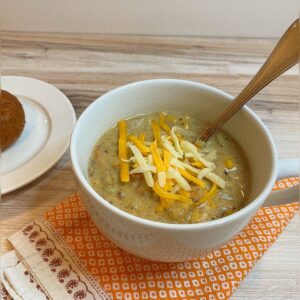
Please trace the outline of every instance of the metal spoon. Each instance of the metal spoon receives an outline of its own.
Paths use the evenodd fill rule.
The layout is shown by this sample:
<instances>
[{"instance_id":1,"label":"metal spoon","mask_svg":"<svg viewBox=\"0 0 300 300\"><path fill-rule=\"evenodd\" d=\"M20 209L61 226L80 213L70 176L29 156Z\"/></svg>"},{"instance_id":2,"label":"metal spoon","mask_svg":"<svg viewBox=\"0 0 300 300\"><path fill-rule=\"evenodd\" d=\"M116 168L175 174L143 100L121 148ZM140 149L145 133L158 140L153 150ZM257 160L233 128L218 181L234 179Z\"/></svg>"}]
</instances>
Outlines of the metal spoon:
<instances>
[{"instance_id":1,"label":"metal spoon","mask_svg":"<svg viewBox=\"0 0 300 300\"><path fill-rule=\"evenodd\" d=\"M211 124L201 135L198 140L206 141L246 103L263 88L277 77L297 63L299 59L300 47L299 19L296 19L281 38L264 64L255 76L250 82L234 100Z\"/></svg>"}]
</instances>

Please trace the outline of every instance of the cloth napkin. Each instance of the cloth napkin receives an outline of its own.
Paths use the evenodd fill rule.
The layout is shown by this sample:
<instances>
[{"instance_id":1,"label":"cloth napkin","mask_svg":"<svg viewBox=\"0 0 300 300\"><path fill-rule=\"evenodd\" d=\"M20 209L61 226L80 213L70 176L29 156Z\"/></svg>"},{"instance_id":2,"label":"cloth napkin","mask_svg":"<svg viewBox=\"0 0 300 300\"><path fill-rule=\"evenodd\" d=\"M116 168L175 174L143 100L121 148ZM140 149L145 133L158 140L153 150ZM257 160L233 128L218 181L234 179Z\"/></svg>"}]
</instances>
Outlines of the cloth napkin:
<instances>
[{"instance_id":1,"label":"cloth napkin","mask_svg":"<svg viewBox=\"0 0 300 300\"><path fill-rule=\"evenodd\" d=\"M82 204L78 194L73 194L43 216L34 221L9 238L14 250L1 257L0 266L1 295L3 299L37 300L42 299L72 299L76 300L105 299L229 299L238 286L283 230L299 208L298 203L262 208L257 213L247 227L224 246L210 254L190 262L178 263L166 263L152 262L134 256L118 248L113 244L96 228ZM300 179L294 177L278 181L275 186L275 190L298 184Z\"/></svg>"}]
</instances>

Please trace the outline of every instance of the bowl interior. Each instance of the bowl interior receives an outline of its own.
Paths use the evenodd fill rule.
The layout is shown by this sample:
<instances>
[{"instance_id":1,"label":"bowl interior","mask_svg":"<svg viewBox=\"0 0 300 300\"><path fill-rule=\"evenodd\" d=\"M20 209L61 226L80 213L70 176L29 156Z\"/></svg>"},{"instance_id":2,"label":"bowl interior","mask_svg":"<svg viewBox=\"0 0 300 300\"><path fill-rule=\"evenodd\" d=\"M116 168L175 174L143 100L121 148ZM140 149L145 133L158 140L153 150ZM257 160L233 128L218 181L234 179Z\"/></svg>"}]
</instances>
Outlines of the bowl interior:
<instances>
[{"instance_id":1,"label":"bowl interior","mask_svg":"<svg viewBox=\"0 0 300 300\"><path fill-rule=\"evenodd\" d=\"M217 89L201 84L187 81L173 80L151 80L139 82L118 88L102 96L92 103L84 112L79 119L74 130L71 143L71 156L75 171L81 174L85 185L88 185L87 173L89 158L94 146L100 137L119 120L139 114L146 114L160 111L179 112L206 122L212 121L228 104L232 100L231 96ZM252 184L249 202L256 198L264 189L273 176L274 171L275 151L271 137L263 124L249 108L245 107L223 126L224 130L230 134L240 145L244 151L249 162Z\"/></svg>"}]
</instances>

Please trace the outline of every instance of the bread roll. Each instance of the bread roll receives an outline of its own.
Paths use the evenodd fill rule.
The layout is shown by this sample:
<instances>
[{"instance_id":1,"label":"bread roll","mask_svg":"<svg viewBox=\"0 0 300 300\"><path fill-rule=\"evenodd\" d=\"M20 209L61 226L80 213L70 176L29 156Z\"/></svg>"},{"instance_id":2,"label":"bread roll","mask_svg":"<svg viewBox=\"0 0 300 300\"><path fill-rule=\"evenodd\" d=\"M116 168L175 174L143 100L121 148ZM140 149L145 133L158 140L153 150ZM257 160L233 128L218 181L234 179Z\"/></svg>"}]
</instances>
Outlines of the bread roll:
<instances>
[{"instance_id":1,"label":"bread roll","mask_svg":"<svg viewBox=\"0 0 300 300\"><path fill-rule=\"evenodd\" d=\"M0 100L0 145L2 150L4 150L15 142L21 134L24 128L25 124L25 115L24 110L21 103L15 96L4 90L2 90Z\"/></svg>"}]
</instances>

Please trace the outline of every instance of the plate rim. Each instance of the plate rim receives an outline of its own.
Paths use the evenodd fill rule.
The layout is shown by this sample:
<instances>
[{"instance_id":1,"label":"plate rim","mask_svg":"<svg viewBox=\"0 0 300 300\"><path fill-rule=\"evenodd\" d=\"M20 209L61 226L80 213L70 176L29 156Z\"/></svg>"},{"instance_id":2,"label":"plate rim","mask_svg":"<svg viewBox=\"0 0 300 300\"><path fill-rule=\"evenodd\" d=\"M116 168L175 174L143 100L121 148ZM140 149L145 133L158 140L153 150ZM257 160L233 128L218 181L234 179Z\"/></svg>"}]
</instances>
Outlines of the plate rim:
<instances>
[{"instance_id":1,"label":"plate rim","mask_svg":"<svg viewBox=\"0 0 300 300\"><path fill-rule=\"evenodd\" d=\"M5 174L1 175L1 194L4 195L16 190L35 180L52 168L62 157L66 152L69 146L71 137L76 121L76 114L73 105L67 96L55 86L51 84L41 80L29 77L21 76L2 76L1 83L2 88L25 97L30 98L42 106L49 115L50 125L49 135L45 143L39 151L25 163L21 165L17 168ZM59 115L52 114L53 107L49 108L53 103L49 103L38 98L29 96L24 93L17 91L25 83L30 83L36 85L40 91L37 92L47 92L48 88L48 98L50 93L54 93L57 97L55 103L59 98L59 103L63 103L63 108L67 115L64 115L64 119L69 123L68 131L61 142L59 148L50 156L46 153L49 147L54 146L50 144L55 142L57 138L53 129L53 120ZM31 174L18 174L22 169L29 170L32 163ZM18 175L17 182L12 182L11 177ZM15 90L11 87L15 84L16 85Z\"/></svg>"}]
</instances>

